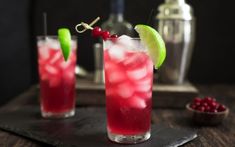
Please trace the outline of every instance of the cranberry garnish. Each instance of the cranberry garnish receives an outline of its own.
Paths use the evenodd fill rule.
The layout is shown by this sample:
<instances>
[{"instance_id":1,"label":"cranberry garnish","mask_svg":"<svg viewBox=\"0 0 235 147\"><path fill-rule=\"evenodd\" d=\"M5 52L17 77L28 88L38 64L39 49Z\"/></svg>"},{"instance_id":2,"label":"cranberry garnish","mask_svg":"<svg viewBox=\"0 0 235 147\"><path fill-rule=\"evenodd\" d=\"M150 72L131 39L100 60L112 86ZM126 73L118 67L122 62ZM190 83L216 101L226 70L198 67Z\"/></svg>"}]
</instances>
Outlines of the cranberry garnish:
<instances>
[{"instance_id":1,"label":"cranberry garnish","mask_svg":"<svg viewBox=\"0 0 235 147\"><path fill-rule=\"evenodd\" d=\"M116 34L114 34L109 37L113 38L118 38L118 35Z\"/></svg>"},{"instance_id":2,"label":"cranberry garnish","mask_svg":"<svg viewBox=\"0 0 235 147\"><path fill-rule=\"evenodd\" d=\"M98 37L102 35L102 31L100 27L94 27L92 31L92 36L94 37Z\"/></svg>"},{"instance_id":3,"label":"cranberry garnish","mask_svg":"<svg viewBox=\"0 0 235 147\"><path fill-rule=\"evenodd\" d=\"M106 39L110 37L110 33L108 31L104 31L103 30L102 35L103 40L108 40Z\"/></svg>"},{"instance_id":4,"label":"cranberry garnish","mask_svg":"<svg viewBox=\"0 0 235 147\"><path fill-rule=\"evenodd\" d=\"M110 36L111 40L114 42L117 40L118 36L119 35L114 34Z\"/></svg>"}]
</instances>

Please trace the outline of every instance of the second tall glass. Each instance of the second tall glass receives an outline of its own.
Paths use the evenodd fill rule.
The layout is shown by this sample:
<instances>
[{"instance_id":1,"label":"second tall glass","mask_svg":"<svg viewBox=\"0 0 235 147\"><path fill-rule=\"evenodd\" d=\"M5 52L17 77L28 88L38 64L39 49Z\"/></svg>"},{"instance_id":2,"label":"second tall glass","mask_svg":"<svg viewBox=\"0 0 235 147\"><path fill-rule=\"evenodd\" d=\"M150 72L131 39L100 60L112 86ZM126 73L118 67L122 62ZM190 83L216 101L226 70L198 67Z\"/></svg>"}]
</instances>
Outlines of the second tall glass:
<instances>
[{"instance_id":1,"label":"second tall glass","mask_svg":"<svg viewBox=\"0 0 235 147\"><path fill-rule=\"evenodd\" d=\"M38 53L38 57L40 84L40 92L41 112L43 117L50 118L61 118L73 116L75 113L75 77L76 55L77 42L75 37L72 38L71 46L72 46L70 55L67 61L64 60L60 46L57 36L42 36L37 38Z\"/></svg>"},{"instance_id":2,"label":"second tall glass","mask_svg":"<svg viewBox=\"0 0 235 147\"><path fill-rule=\"evenodd\" d=\"M121 39L104 41L104 57L105 79L106 102L107 118L107 127L108 135L109 139L115 142L121 143L125 143L129 144L141 142L146 140L150 138L152 97L153 66L153 64L150 58L147 54L147 51L143 45L141 44L140 39L123 38Z\"/></svg>"}]
</instances>

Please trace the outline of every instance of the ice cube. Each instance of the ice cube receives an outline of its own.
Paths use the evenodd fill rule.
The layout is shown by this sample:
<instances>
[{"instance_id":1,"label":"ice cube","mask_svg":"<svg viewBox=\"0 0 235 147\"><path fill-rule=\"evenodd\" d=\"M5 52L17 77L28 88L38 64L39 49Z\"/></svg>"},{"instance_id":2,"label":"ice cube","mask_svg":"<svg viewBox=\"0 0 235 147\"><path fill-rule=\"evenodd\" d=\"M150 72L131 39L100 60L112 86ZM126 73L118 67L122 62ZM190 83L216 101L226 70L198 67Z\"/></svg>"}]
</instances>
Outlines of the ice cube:
<instances>
[{"instance_id":1,"label":"ice cube","mask_svg":"<svg viewBox=\"0 0 235 147\"><path fill-rule=\"evenodd\" d=\"M142 68L138 68L133 70L129 70L128 69L127 74L130 79L137 80L144 78L147 74L147 71L145 67L143 66Z\"/></svg>"},{"instance_id":2,"label":"ice cube","mask_svg":"<svg viewBox=\"0 0 235 147\"><path fill-rule=\"evenodd\" d=\"M135 108L142 109L146 108L147 105L144 99L140 98L136 96L132 98L130 98L128 102L130 107Z\"/></svg>"},{"instance_id":3,"label":"ice cube","mask_svg":"<svg viewBox=\"0 0 235 147\"><path fill-rule=\"evenodd\" d=\"M131 42L132 38L126 35L121 35L123 36L118 37L117 41L115 42L120 45L125 46L130 45L128 44L133 43Z\"/></svg>"},{"instance_id":4,"label":"ice cube","mask_svg":"<svg viewBox=\"0 0 235 147\"><path fill-rule=\"evenodd\" d=\"M117 39L116 44L120 45L121 46L126 50L135 50L139 48L138 45L139 47L139 41L135 40L130 37L126 35L123 35L121 36Z\"/></svg>"},{"instance_id":5,"label":"ice cube","mask_svg":"<svg viewBox=\"0 0 235 147\"><path fill-rule=\"evenodd\" d=\"M68 61L64 61L60 62L60 65L58 65L62 68L60 69L66 69L67 68L72 64L70 60L66 60Z\"/></svg>"},{"instance_id":6,"label":"ice cube","mask_svg":"<svg viewBox=\"0 0 235 147\"><path fill-rule=\"evenodd\" d=\"M136 80L136 84L139 85L152 85L152 78L148 77L145 78L137 81Z\"/></svg>"},{"instance_id":7,"label":"ice cube","mask_svg":"<svg viewBox=\"0 0 235 147\"><path fill-rule=\"evenodd\" d=\"M125 52L123 48L121 47L123 46L117 45L113 45L110 49L109 47L108 53L109 51L109 55L112 61L113 59L115 62L119 62L123 60L124 60L125 56Z\"/></svg>"},{"instance_id":8,"label":"ice cube","mask_svg":"<svg viewBox=\"0 0 235 147\"><path fill-rule=\"evenodd\" d=\"M118 85L117 92L117 94L123 98L130 98L134 93L134 89L133 91L132 85L126 82L123 83Z\"/></svg>"},{"instance_id":9,"label":"ice cube","mask_svg":"<svg viewBox=\"0 0 235 147\"><path fill-rule=\"evenodd\" d=\"M52 38L48 38L47 36L46 40L46 44L49 48L56 49L60 49L60 45L59 41Z\"/></svg>"},{"instance_id":10,"label":"ice cube","mask_svg":"<svg viewBox=\"0 0 235 147\"><path fill-rule=\"evenodd\" d=\"M59 71L54 67L48 64L46 66L45 64L45 69L49 74L53 75L58 74Z\"/></svg>"},{"instance_id":11,"label":"ice cube","mask_svg":"<svg viewBox=\"0 0 235 147\"><path fill-rule=\"evenodd\" d=\"M135 94L139 96L138 97L146 100L150 99L152 96L152 91L150 90L151 91L143 92L139 92Z\"/></svg>"},{"instance_id":12,"label":"ice cube","mask_svg":"<svg viewBox=\"0 0 235 147\"><path fill-rule=\"evenodd\" d=\"M146 60L147 59L145 54L144 56L144 53L138 52L129 53L131 52L127 53L127 56L124 62L123 63L126 67L130 69L137 68L143 66L145 66Z\"/></svg>"},{"instance_id":13,"label":"ice cube","mask_svg":"<svg viewBox=\"0 0 235 147\"><path fill-rule=\"evenodd\" d=\"M49 49L45 46L41 46L43 47L38 48L39 58L45 60L49 58Z\"/></svg>"},{"instance_id":14,"label":"ice cube","mask_svg":"<svg viewBox=\"0 0 235 147\"><path fill-rule=\"evenodd\" d=\"M147 72L152 74L153 72L153 64L152 60L149 59L146 64L147 65L146 70L147 68Z\"/></svg>"},{"instance_id":15,"label":"ice cube","mask_svg":"<svg viewBox=\"0 0 235 147\"><path fill-rule=\"evenodd\" d=\"M136 85L135 89L136 89L137 92L147 92L151 90L151 85L149 84L145 84L147 85Z\"/></svg>"},{"instance_id":16,"label":"ice cube","mask_svg":"<svg viewBox=\"0 0 235 147\"><path fill-rule=\"evenodd\" d=\"M62 57L62 55L60 51L57 51L54 55L50 60L50 62L49 60L50 64L53 64L60 60Z\"/></svg>"},{"instance_id":17,"label":"ice cube","mask_svg":"<svg viewBox=\"0 0 235 147\"><path fill-rule=\"evenodd\" d=\"M119 83L125 80L126 79L126 75L124 74L125 73L117 70L115 71L110 71L107 76L108 76L108 81L111 83L116 84L114 83Z\"/></svg>"}]
</instances>

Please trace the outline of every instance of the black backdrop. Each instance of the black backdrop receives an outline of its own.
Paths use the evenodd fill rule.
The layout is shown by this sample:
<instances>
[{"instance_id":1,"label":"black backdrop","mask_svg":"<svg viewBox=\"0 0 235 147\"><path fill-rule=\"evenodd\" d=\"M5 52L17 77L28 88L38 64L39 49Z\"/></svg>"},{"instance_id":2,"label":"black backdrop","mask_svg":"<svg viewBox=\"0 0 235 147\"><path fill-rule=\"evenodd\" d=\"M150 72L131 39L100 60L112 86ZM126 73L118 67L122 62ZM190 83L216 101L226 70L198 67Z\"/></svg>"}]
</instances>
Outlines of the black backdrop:
<instances>
[{"instance_id":1,"label":"black backdrop","mask_svg":"<svg viewBox=\"0 0 235 147\"><path fill-rule=\"evenodd\" d=\"M35 41L35 36L43 34L42 12L47 12L48 16L48 34L54 35L59 27L69 27L74 35L78 35L78 63L90 71L94 70L94 65L92 44L96 41L90 37L89 31L83 34L77 34L74 29L75 25L82 21L88 22L99 16L103 19L97 24L99 25L108 18L109 8L109 0L71 0L67 1L61 0L23 0L19 1L15 0L0 0L0 36L1 54L0 63L1 67L0 78L0 102L17 94L27 88L32 84L37 82L37 69ZM234 20L235 16L232 1L213 0L215 1L207 0L200 1L196 0L187 0L194 7L197 24L196 41L190 69L188 74L189 80L195 83L235 83L235 72L234 67L235 59L234 30L235 24ZM148 16L153 8L155 11L158 6L164 0L126 0L125 15L126 19L133 24L143 23L147 22Z\"/></svg>"}]
</instances>

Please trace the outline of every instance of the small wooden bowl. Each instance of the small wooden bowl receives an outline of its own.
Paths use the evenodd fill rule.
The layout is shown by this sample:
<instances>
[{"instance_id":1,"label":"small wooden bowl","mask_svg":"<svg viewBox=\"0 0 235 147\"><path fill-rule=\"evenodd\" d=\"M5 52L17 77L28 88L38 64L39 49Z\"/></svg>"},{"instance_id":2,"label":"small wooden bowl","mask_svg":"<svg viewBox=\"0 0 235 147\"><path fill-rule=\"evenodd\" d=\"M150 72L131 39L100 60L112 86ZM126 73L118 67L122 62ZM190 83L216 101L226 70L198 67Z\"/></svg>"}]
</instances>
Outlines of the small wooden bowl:
<instances>
[{"instance_id":1,"label":"small wooden bowl","mask_svg":"<svg viewBox=\"0 0 235 147\"><path fill-rule=\"evenodd\" d=\"M188 104L187 103L186 108L191 116L193 121L198 124L201 125L217 125L221 123L227 116L229 113L229 109L230 108L226 107L226 110L221 112L211 113L213 112L202 112L195 110L190 107L190 104Z\"/></svg>"}]
</instances>

